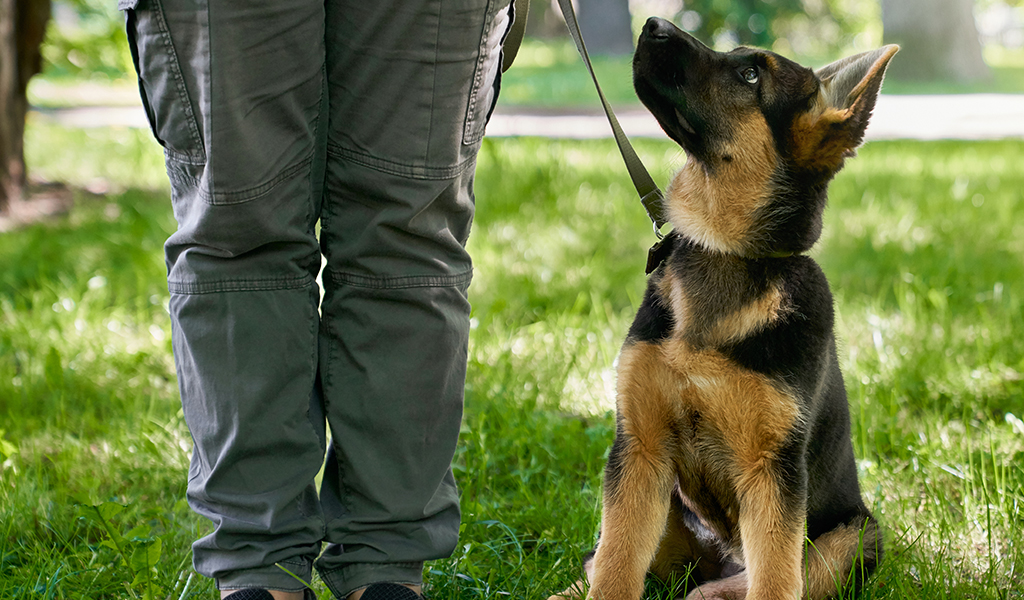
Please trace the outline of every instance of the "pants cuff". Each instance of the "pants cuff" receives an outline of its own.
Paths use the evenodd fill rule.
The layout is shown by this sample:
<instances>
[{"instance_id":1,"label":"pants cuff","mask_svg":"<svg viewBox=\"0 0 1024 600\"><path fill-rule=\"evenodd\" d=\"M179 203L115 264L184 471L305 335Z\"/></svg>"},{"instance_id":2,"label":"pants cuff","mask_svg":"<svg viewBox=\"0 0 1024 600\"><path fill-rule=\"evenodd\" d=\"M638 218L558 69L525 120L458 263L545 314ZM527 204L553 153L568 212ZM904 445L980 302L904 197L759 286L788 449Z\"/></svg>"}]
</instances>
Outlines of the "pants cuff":
<instances>
[{"instance_id":1,"label":"pants cuff","mask_svg":"<svg viewBox=\"0 0 1024 600\"><path fill-rule=\"evenodd\" d=\"M218 577L216 581L218 590L226 590L248 588L262 588L270 590L289 591L303 591L311 583L312 565L310 561L283 561L277 564L266 567L236 571Z\"/></svg>"},{"instance_id":2,"label":"pants cuff","mask_svg":"<svg viewBox=\"0 0 1024 600\"><path fill-rule=\"evenodd\" d=\"M361 563L353 564L330 570L318 570L321 578L337 599L345 599L351 592L375 583L387 582L414 585L422 585L423 563L419 562L407 563L379 564Z\"/></svg>"}]
</instances>

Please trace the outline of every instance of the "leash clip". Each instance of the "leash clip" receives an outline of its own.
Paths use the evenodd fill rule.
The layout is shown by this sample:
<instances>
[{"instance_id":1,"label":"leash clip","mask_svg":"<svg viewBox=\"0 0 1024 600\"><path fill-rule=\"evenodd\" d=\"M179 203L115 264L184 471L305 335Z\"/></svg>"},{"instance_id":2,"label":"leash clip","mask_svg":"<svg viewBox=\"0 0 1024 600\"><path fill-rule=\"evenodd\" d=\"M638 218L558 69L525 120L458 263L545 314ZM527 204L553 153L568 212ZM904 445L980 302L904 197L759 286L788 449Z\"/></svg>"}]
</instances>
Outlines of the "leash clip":
<instances>
[{"instance_id":1,"label":"leash clip","mask_svg":"<svg viewBox=\"0 0 1024 600\"><path fill-rule=\"evenodd\" d=\"M664 196L661 190L652 182L653 188L641 195L641 202L648 216L652 222L655 234L659 240L665 238L660 229L668 222L664 217L663 201ZM638 192L642 186L637 185Z\"/></svg>"},{"instance_id":2,"label":"leash clip","mask_svg":"<svg viewBox=\"0 0 1024 600\"><path fill-rule=\"evenodd\" d=\"M656 227L655 231L659 234L659 240L649 249L648 254L645 274L649 275L653 272L665 261L672 251L674 245L668 244L669 238L661 234Z\"/></svg>"}]
</instances>

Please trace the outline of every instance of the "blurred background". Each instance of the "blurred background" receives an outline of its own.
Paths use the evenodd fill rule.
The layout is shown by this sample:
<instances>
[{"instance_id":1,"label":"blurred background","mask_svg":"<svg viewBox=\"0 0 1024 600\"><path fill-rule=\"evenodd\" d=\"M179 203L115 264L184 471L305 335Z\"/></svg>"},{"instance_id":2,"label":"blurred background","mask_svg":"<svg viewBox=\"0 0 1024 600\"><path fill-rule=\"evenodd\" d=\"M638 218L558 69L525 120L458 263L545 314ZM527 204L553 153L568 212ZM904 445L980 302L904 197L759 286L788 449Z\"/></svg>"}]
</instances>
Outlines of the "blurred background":
<instances>
[{"instance_id":1,"label":"blurred background","mask_svg":"<svg viewBox=\"0 0 1024 600\"><path fill-rule=\"evenodd\" d=\"M884 92L890 94L1024 93L1024 0L576 0L581 26L609 100L627 110L638 105L631 87L629 63L636 35L648 15L667 17L708 44L723 50L742 44L768 48L805 64L819 66L844 55L891 43L901 44L900 58L892 63ZM113 0L2 0L0 14L0 211L9 210L10 199L20 199L32 170L24 165L22 140L25 114L31 107L41 115L79 126L123 125L145 127L144 115L139 108L132 61L125 38L122 15ZM554 0L534 0L530 6L526 41L515 68L506 74L498 114L557 109L561 113L587 113L597 106L586 72L582 69ZM574 126L578 136L603 136L608 129L592 123ZM499 122L491 135L524 133ZM656 127L648 123L633 135L657 134Z\"/></svg>"}]
</instances>

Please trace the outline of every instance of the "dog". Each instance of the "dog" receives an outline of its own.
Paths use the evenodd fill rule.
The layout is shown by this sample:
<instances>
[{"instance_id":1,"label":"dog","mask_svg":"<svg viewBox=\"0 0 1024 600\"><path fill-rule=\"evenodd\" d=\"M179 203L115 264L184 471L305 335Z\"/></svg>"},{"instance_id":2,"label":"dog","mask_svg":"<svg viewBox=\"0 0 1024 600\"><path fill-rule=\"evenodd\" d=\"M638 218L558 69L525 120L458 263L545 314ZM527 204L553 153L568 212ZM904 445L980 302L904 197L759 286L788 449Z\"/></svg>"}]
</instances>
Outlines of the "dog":
<instances>
[{"instance_id":1,"label":"dog","mask_svg":"<svg viewBox=\"0 0 1024 600\"><path fill-rule=\"evenodd\" d=\"M774 600L818 599L853 594L882 558L882 533L861 496L851 438L847 396L837 359L832 295L822 269L806 254L820 236L828 183L861 143L888 64L899 48L892 45L846 58L814 71L770 51L741 47L727 53L715 52L667 21L651 17L643 28L633 60L634 86L639 98L688 157L666 192L665 209L674 230L665 238L664 260L650 276L644 297L617 361L616 433L604 473L602 514L598 545L584 561L585 578L550 600L583 596L600 600L639 600L647 576L692 583L687 599Z\"/></svg>"}]
</instances>

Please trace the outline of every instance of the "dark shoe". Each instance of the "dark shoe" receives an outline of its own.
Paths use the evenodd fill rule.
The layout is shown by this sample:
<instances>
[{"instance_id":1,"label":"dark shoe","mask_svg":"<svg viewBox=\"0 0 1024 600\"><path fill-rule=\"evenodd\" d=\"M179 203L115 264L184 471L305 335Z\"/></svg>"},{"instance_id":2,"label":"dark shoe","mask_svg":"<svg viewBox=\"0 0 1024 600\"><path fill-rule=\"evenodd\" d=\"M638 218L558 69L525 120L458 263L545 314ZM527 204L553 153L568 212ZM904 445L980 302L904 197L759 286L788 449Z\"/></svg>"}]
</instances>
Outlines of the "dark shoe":
<instances>
[{"instance_id":1,"label":"dark shoe","mask_svg":"<svg viewBox=\"0 0 1024 600\"><path fill-rule=\"evenodd\" d=\"M376 583L367 587L362 595L361 600L423 600L423 597L410 589L402 585L393 583Z\"/></svg>"},{"instance_id":2,"label":"dark shoe","mask_svg":"<svg viewBox=\"0 0 1024 600\"><path fill-rule=\"evenodd\" d=\"M260 588L243 588L225 597L224 600L274 600L272 595L267 590ZM304 598L307 600L317 600L314 592L307 587L304 591Z\"/></svg>"},{"instance_id":3,"label":"dark shoe","mask_svg":"<svg viewBox=\"0 0 1024 600\"><path fill-rule=\"evenodd\" d=\"M267 590L259 588L243 588L227 596L224 600L274 600L272 595Z\"/></svg>"}]
</instances>

